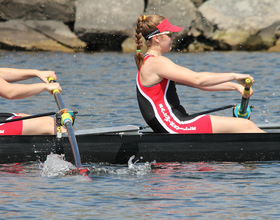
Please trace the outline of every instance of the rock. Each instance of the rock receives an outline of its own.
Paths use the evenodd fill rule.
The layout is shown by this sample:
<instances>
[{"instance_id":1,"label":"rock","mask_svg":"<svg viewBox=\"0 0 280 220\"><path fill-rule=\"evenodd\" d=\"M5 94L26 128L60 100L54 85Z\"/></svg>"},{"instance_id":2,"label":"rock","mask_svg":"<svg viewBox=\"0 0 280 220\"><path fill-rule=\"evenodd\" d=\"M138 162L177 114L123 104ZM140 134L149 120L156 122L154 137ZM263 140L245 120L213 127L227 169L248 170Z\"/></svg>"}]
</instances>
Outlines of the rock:
<instances>
[{"instance_id":1,"label":"rock","mask_svg":"<svg viewBox=\"0 0 280 220\"><path fill-rule=\"evenodd\" d=\"M182 27L182 31L179 32L177 36L180 38L185 37L188 33L191 28L193 23L196 19L196 9L193 3L189 0L160 0L162 1L154 0L149 0L147 8L145 13L146 15L155 14L161 15L165 17L169 20L171 24Z\"/></svg>"},{"instance_id":2,"label":"rock","mask_svg":"<svg viewBox=\"0 0 280 220\"><path fill-rule=\"evenodd\" d=\"M269 52L278 48L276 41L280 36L280 0L132 0L112 1L106 0L102 1L90 0L0 0L0 49L35 50L45 50L70 52L87 50L92 51L100 51L104 50L130 52L135 52L134 36L137 17L142 14L159 14L165 16L172 23L183 28L177 35L173 45L173 49L184 51L227 50L265 50L269 48Z\"/></svg>"},{"instance_id":3,"label":"rock","mask_svg":"<svg viewBox=\"0 0 280 220\"><path fill-rule=\"evenodd\" d=\"M277 38L280 38L280 25L276 27L275 30L275 34Z\"/></svg>"},{"instance_id":4,"label":"rock","mask_svg":"<svg viewBox=\"0 0 280 220\"><path fill-rule=\"evenodd\" d=\"M102 48L106 50L121 50L121 43L129 36L134 38L136 21L139 15L143 13L144 9L144 1L134 0L135 1L127 0L118 1L104 0L101 2L98 0L84 0L78 2L76 14L76 21L74 27L75 32L79 38L83 41L88 43L88 48L96 50Z\"/></svg>"},{"instance_id":5,"label":"rock","mask_svg":"<svg viewBox=\"0 0 280 220\"><path fill-rule=\"evenodd\" d=\"M135 40L132 38L128 38L122 43L121 48L122 46L122 52L125 53L135 52L136 51L136 47Z\"/></svg>"},{"instance_id":6,"label":"rock","mask_svg":"<svg viewBox=\"0 0 280 220\"><path fill-rule=\"evenodd\" d=\"M121 47L122 45L122 52L125 53L135 53L136 51L136 46L135 39L133 38L128 38L122 43ZM147 49L146 45L144 44L141 50L142 53L145 53ZM144 42L145 42L144 38L143 41Z\"/></svg>"},{"instance_id":7,"label":"rock","mask_svg":"<svg viewBox=\"0 0 280 220\"><path fill-rule=\"evenodd\" d=\"M267 49L273 46L274 46L276 39L276 28L280 25L280 21L274 23L268 27L261 30L255 34L248 37L246 41L242 44L242 46L245 50L252 51Z\"/></svg>"},{"instance_id":8,"label":"rock","mask_svg":"<svg viewBox=\"0 0 280 220\"><path fill-rule=\"evenodd\" d=\"M24 21L18 20L11 20L6 22L0 22L0 47L3 49L10 49L34 51L43 50L50 51L73 52L75 50L62 45L40 33L26 26Z\"/></svg>"},{"instance_id":9,"label":"rock","mask_svg":"<svg viewBox=\"0 0 280 220\"><path fill-rule=\"evenodd\" d=\"M201 5L198 9L203 15L208 20L216 26L217 28L213 35L213 39L225 44L227 44L233 49L246 49L250 50L259 49L266 49L273 41L273 36L267 34L272 32L261 31L269 27L276 22L280 20L280 0L274 0L267 1L259 0L209 0ZM256 42L257 46L253 46Z\"/></svg>"},{"instance_id":10,"label":"rock","mask_svg":"<svg viewBox=\"0 0 280 220\"><path fill-rule=\"evenodd\" d=\"M280 52L280 39L278 39L275 44L275 45L269 48L268 51L269 52Z\"/></svg>"},{"instance_id":11,"label":"rock","mask_svg":"<svg viewBox=\"0 0 280 220\"><path fill-rule=\"evenodd\" d=\"M198 7L204 3L202 2L208 1L206 0L191 0L194 4L197 8Z\"/></svg>"},{"instance_id":12,"label":"rock","mask_svg":"<svg viewBox=\"0 0 280 220\"><path fill-rule=\"evenodd\" d=\"M280 25L280 18L279 21L275 22L271 25L259 31L256 35L260 37L261 38L263 47L266 48L272 47L275 43L277 38L276 39L277 34L276 36L277 29Z\"/></svg>"},{"instance_id":13,"label":"rock","mask_svg":"<svg viewBox=\"0 0 280 220\"><path fill-rule=\"evenodd\" d=\"M200 31L205 38L210 39L213 37L214 28L211 22L208 21L200 12L196 10L196 18L194 22L192 27Z\"/></svg>"},{"instance_id":14,"label":"rock","mask_svg":"<svg viewBox=\"0 0 280 220\"><path fill-rule=\"evenodd\" d=\"M168 19L172 24L182 27L182 31L177 34L175 41L174 48L179 48L182 50L199 37L211 39L213 31L213 25L203 17L201 13L195 7L191 0L160 0L162 1L154 0L149 0L148 6L145 14L157 14L162 15Z\"/></svg>"},{"instance_id":15,"label":"rock","mask_svg":"<svg viewBox=\"0 0 280 220\"><path fill-rule=\"evenodd\" d=\"M280 52L280 45L276 45L268 49L268 52Z\"/></svg>"},{"instance_id":16,"label":"rock","mask_svg":"<svg viewBox=\"0 0 280 220\"><path fill-rule=\"evenodd\" d=\"M60 43L61 44L74 49L75 50L79 51L83 51L86 46L86 43L82 42L69 28L69 27L62 22L58 21L54 21L50 20L44 21L29 20L25 22L25 25L40 33L45 35L50 38Z\"/></svg>"},{"instance_id":17,"label":"rock","mask_svg":"<svg viewBox=\"0 0 280 220\"><path fill-rule=\"evenodd\" d=\"M25 20L57 20L65 22L74 22L75 16L76 0L19 0L0 0L0 13L1 19L6 20L20 19Z\"/></svg>"},{"instance_id":18,"label":"rock","mask_svg":"<svg viewBox=\"0 0 280 220\"><path fill-rule=\"evenodd\" d=\"M192 43L188 46L188 47L187 51L190 52L200 52L209 51L213 51L214 49L214 47L209 46L196 41Z\"/></svg>"},{"instance_id":19,"label":"rock","mask_svg":"<svg viewBox=\"0 0 280 220\"><path fill-rule=\"evenodd\" d=\"M239 30L234 28L230 28L226 30L217 30L213 33L213 37L212 39L220 42L220 47L223 51L223 49L228 50L228 49L237 50L242 49L242 46L241 46L249 37L250 35L251 34L246 31L239 29Z\"/></svg>"}]
</instances>

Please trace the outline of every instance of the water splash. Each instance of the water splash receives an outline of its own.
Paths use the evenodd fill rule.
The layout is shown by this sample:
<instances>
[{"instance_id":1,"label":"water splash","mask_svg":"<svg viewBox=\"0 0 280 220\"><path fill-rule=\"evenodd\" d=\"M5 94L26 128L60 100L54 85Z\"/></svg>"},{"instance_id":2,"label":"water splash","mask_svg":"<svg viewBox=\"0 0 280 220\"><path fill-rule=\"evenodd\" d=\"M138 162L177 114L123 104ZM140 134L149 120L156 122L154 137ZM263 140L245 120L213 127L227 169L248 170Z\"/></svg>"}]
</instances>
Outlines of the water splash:
<instances>
[{"instance_id":1,"label":"water splash","mask_svg":"<svg viewBox=\"0 0 280 220\"><path fill-rule=\"evenodd\" d=\"M133 156L131 156L128 162L128 166L123 168L119 168L113 167L115 168L107 167L94 167L92 171L98 174L106 174L123 175L130 176L134 175L141 176L146 175L151 173L151 163L147 162L144 164L137 164L138 160L134 162L133 161L134 157L135 158L134 154Z\"/></svg>"},{"instance_id":2,"label":"water splash","mask_svg":"<svg viewBox=\"0 0 280 220\"><path fill-rule=\"evenodd\" d=\"M67 175L71 173L71 171L75 169L75 166L71 163L65 160L65 156L51 153L52 154L48 155L46 160L44 163L40 163L40 168L42 169L41 174L44 177L58 177Z\"/></svg>"},{"instance_id":3,"label":"water splash","mask_svg":"<svg viewBox=\"0 0 280 220\"><path fill-rule=\"evenodd\" d=\"M73 174L77 174L73 171L76 167L71 163L65 160L65 156L51 153L52 154L48 155L46 160L44 163L40 163L41 175L41 176L46 177L60 177L67 176ZM147 162L144 164L137 164L138 160L134 162L133 161L134 157L136 156L131 156L128 162L128 166L123 168L117 168L116 166L112 167L110 166L100 165L101 167L92 166L90 170L90 174L99 174L97 175L104 174L125 175L130 176L134 175L141 176L149 174L151 171L151 163Z\"/></svg>"},{"instance_id":4,"label":"water splash","mask_svg":"<svg viewBox=\"0 0 280 220\"><path fill-rule=\"evenodd\" d=\"M133 161L134 157L135 158L134 154L133 156L131 156L128 162L128 167L127 169L123 169L117 170L117 174L121 174L136 175L145 175L150 173L151 169L151 164L148 162L147 162L143 165L137 165L138 160L134 162Z\"/></svg>"}]
</instances>

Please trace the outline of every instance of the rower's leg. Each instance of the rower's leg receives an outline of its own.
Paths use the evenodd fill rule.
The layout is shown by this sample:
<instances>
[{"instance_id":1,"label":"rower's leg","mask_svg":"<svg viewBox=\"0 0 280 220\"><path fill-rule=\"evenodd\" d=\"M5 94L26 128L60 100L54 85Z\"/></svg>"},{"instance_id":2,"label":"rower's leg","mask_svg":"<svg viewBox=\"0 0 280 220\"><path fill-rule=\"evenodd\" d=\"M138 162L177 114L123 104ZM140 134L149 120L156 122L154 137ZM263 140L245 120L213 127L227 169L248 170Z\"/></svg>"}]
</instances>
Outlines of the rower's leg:
<instances>
[{"instance_id":1,"label":"rower's leg","mask_svg":"<svg viewBox=\"0 0 280 220\"><path fill-rule=\"evenodd\" d=\"M43 117L42 117L24 120L23 121L22 135L39 135L43 134L50 135L56 134L56 129L55 122L54 118L47 116ZM20 113L19 115L23 117L28 116L30 115Z\"/></svg>"},{"instance_id":2,"label":"rower's leg","mask_svg":"<svg viewBox=\"0 0 280 220\"><path fill-rule=\"evenodd\" d=\"M214 116L212 115L210 116L212 125L213 133L255 133L264 132L264 131L260 129L251 121L247 119L240 118L228 117Z\"/></svg>"},{"instance_id":3,"label":"rower's leg","mask_svg":"<svg viewBox=\"0 0 280 220\"><path fill-rule=\"evenodd\" d=\"M56 134L56 126L54 118L47 116L43 117L35 118L31 119L23 120L23 126L22 135L41 135L43 134L48 135L52 135ZM18 115L23 117L28 116L30 116L27 114L19 113ZM66 129L63 127L61 127L62 132L66 132Z\"/></svg>"}]
</instances>

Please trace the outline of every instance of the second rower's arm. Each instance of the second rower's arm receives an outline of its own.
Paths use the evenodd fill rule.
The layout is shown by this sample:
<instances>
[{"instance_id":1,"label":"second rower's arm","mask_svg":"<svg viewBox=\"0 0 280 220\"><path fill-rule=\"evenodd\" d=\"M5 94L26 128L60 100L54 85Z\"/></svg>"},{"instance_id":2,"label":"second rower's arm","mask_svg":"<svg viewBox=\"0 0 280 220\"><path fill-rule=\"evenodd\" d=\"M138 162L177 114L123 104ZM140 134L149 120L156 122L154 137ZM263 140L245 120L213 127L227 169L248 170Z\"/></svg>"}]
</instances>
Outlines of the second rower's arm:
<instances>
[{"instance_id":1,"label":"second rower's arm","mask_svg":"<svg viewBox=\"0 0 280 220\"><path fill-rule=\"evenodd\" d=\"M47 91L51 93L51 95L54 89L62 90L59 84L57 83L45 83L25 84L12 84L1 78L0 79L0 96L4 98L12 100L13 99L21 99L36 95L42 92Z\"/></svg>"},{"instance_id":2,"label":"second rower's arm","mask_svg":"<svg viewBox=\"0 0 280 220\"><path fill-rule=\"evenodd\" d=\"M47 79L48 77L52 77L56 80L57 77L56 76L54 72L55 71L41 71L33 69L24 69L6 68L0 68L0 77L8 82L15 82L25 80L33 77L37 77L41 79L44 82L48 82Z\"/></svg>"}]
</instances>

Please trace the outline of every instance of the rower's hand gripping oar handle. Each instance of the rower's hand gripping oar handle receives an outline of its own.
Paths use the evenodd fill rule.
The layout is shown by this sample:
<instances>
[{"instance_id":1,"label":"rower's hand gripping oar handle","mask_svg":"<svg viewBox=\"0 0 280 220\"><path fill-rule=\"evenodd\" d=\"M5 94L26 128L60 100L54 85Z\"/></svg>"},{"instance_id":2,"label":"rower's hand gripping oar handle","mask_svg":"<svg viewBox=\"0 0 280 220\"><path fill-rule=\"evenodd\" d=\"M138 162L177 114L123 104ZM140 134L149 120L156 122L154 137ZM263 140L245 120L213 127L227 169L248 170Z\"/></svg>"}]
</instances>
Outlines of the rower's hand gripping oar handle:
<instances>
[{"instance_id":1,"label":"rower's hand gripping oar handle","mask_svg":"<svg viewBox=\"0 0 280 220\"><path fill-rule=\"evenodd\" d=\"M49 77L48 80L49 83L54 82L56 82L54 78L53 77ZM60 90L56 89L55 89L51 92L53 92L53 95L58 92L59 94L60 92Z\"/></svg>"},{"instance_id":2,"label":"rower's hand gripping oar handle","mask_svg":"<svg viewBox=\"0 0 280 220\"><path fill-rule=\"evenodd\" d=\"M251 84L251 81L248 77L245 81L246 87L245 85L244 91L244 95L248 96L250 93L250 88L252 88L247 85Z\"/></svg>"},{"instance_id":3,"label":"rower's hand gripping oar handle","mask_svg":"<svg viewBox=\"0 0 280 220\"><path fill-rule=\"evenodd\" d=\"M246 98L242 97L241 104L237 105L234 109L233 115L235 116L233 117L238 117L248 119L250 119L251 113L251 108L248 106L249 102L249 98ZM246 96L250 94L250 86L247 85L250 85L251 83L251 81L248 77L245 81L245 83L247 86L245 86L244 91L244 95L246 95Z\"/></svg>"},{"instance_id":4,"label":"rower's hand gripping oar handle","mask_svg":"<svg viewBox=\"0 0 280 220\"><path fill-rule=\"evenodd\" d=\"M70 121L72 125L73 124L74 118L74 116L72 112L72 116L68 109L66 109L62 101L62 99L58 100L60 98L55 94L60 94L60 90L56 89L52 90L53 94L56 98L57 105L58 105L60 109L58 110L60 110L61 118L61 125L64 126L67 121ZM51 84L51 82L56 82L54 78L53 77L49 77L48 80Z\"/></svg>"}]
</instances>

